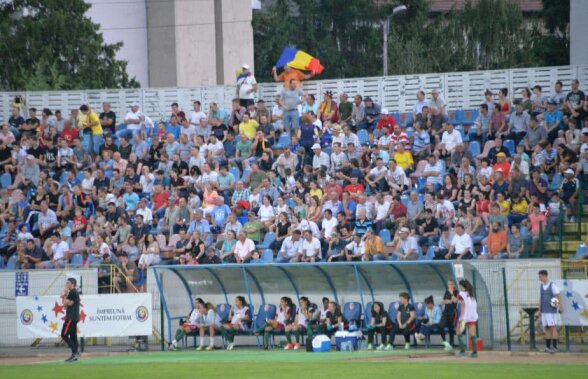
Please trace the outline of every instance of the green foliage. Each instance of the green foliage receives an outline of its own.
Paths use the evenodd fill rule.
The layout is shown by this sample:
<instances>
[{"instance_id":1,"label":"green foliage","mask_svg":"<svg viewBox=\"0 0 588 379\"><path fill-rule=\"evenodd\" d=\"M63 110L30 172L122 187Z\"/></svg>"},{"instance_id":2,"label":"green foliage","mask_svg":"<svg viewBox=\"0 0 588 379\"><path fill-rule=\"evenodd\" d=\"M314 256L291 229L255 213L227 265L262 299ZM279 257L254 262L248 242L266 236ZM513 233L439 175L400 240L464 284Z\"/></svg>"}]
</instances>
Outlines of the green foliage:
<instances>
[{"instance_id":1,"label":"green foliage","mask_svg":"<svg viewBox=\"0 0 588 379\"><path fill-rule=\"evenodd\" d=\"M544 29L541 22L524 17L518 5L511 0L491 0L467 1L462 11L454 11L431 18L429 0L405 0L408 11L391 19L388 55L389 71L394 74L405 74L476 70L568 64L569 46L567 30L569 21L569 0L544 0ZM320 75L323 79L382 75L382 23L390 13L394 4L377 7L372 0L346 0L344 4L335 0L277 0L261 12L254 13L253 19L256 67L256 75L261 80L271 80L271 69L284 46L295 46L320 59L326 70Z\"/></svg>"},{"instance_id":2,"label":"green foliage","mask_svg":"<svg viewBox=\"0 0 588 379\"><path fill-rule=\"evenodd\" d=\"M129 78L126 69L127 63L116 59L116 54L122 44L105 44L98 26L84 15L90 6L82 0L15 0L0 3L0 55L3 61L0 67L0 88L6 90L41 90L115 88L125 88L138 87L139 83L133 78Z\"/></svg>"}]
</instances>

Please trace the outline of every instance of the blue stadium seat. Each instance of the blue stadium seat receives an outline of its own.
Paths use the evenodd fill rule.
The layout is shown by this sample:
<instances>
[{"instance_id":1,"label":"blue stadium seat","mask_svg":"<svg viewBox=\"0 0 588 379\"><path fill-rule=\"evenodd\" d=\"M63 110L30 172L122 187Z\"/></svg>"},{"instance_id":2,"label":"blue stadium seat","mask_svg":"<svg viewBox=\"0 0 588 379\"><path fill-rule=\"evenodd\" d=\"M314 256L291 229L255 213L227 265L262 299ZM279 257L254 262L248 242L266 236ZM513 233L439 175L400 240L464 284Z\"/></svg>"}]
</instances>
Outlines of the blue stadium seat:
<instances>
[{"instance_id":1,"label":"blue stadium seat","mask_svg":"<svg viewBox=\"0 0 588 379\"><path fill-rule=\"evenodd\" d=\"M503 144L505 148L507 148L509 151L511 156L514 156L516 152L515 145L514 141L509 139L506 139Z\"/></svg>"},{"instance_id":2,"label":"blue stadium seat","mask_svg":"<svg viewBox=\"0 0 588 379\"><path fill-rule=\"evenodd\" d=\"M254 329L259 329L265 324L267 320L274 319L276 314L277 309L275 305L271 304L265 304L260 307L260 309L255 317L254 322Z\"/></svg>"},{"instance_id":3,"label":"blue stadium seat","mask_svg":"<svg viewBox=\"0 0 588 379\"><path fill-rule=\"evenodd\" d=\"M479 155L481 154L481 147L479 142L477 141L470 141L469 144L468 149L473 158L475 158Z\"/></svg>"},{"instance_id":4,"label":"blue stadium seat","mask_svg":"<svg viewBox=\"0 0 588 379\"><path fill-rule=\"evenodd\" d=\"M273 252L271 249L267 249L262 252L262 253L260 261L263 263L273 263L274 259Z\"/></svg>"},{"instance_id":5,"label":"blue stadium seat","mask_svg":"<svg viewBox=\"0 0 588 379\"><path fill-rule=\"evenodd\" d=\"M247 177L251 171L251 169L249 168L245 168L242 175L241 180L244 181L248 178Z\"/></svg>"},{"instance_id":6,"label":"blue stadium seat","mask_svg":"<svg viewBox=\"0 0 588 379\"><path fill-rule=\"evenodd\" d=\"M269 249L272 242L276 241L276 237L275 233L271 232L267 232L264 237L263 242L257 244L256 248L259 249Z\"/></svg>"},{"instance_id":7,"label":"blue stadium seat","mask_svg":"<svg viewBox=\"0 0 588 379\"><path fill-rule=\"evenodd\" d=\"M286 204L291 208L294 209L296 206L297 205L295 200L291 198L289 198L286 200Z\"/></svg>"},{"instance_id":8,"label":"blue stadium seat","mask_svg":"<svg viewBox=\"0 0 588 379\"><path fill-rule=\"evenodd\" d=\"M71 259L71 264L74 265L82 265L83 263L83 258L82 254L81 254L77 253L79 254L74 254Z\"/></svg>"},{"instance_id":9,"label":"blue stadium seat","mask_svg":"<svg viewBox=\"0 0 588 379\"><path fill-rule=\"evenodd\" d=\"M8 188L12 183L12 178L10 174L9 173L5 173L1 175L0 176L0 188Z\"/></svg>"},{"instance_id":10,"label":"blue stadium seat","mask_svg":"<svg viewBox=\"0 0 588 379\"><path fill-rule=\"evenodd\" d=\"M477 119L478 115L478 109L475 109L471 110L465 111L464 120L463 118L462 124L464 125L468 125L470 126L475 124L475 120Z\"/></svg>"},{"instance_id":11,"label":"blue stadium seat","mask_svg":"<svg viewBox=\"0 0 588 379\"><path fill-rule=\"evenodd\" d=\"M79 184L80 183L83 181L84 177L84 173L83 171L79 171L76 175L76 180Z\"/></svg>"},{"instance_id":12,"label":"blue stadium seat","mask_svg":"<svg viewBox=\"0 0 588 379\"><path fill-rule=\"evenodd\" d=\"M414 129L411 127L407 128L406 127L405 132L406 134L409 139L413 136L414 133Z\"/></svg>"},{"instance_id":13,"label":"blue stadium seat","mask_svg":"<svg viewBox=\"0 0 588 379\"><path fill-rule=\"evenodd\" d=\"M409 200L409 195L402 195L401 198L401 202L406 206L408 206Z\"/></svg>"},{"instance_id":14,"label":"blue stadium seat","mask_svg":"<svg viewBox=\"0 0 588 379\"><path fill-rule=\"evenodd\" d=\"M405 128L413 123L413 116L412 112L409 112L405 114L405 119L401 122L401 126L404 128ZM402 119L402 116L401 117Z\"/></svg>"},{"instance_id":15,"label":"blue stadium seat","mask_svg":"<svg viewBox=\"0 0 588 379\"><path fill-rule=\"evenodd\" d=\"M388 317L391 322L391 323L396 324L397 322L398 306L401 304L398 302L391 302L388 308Z\"/></svg>"},{"instance_id":16,"label":"blue stadium seat","mask_svg":"<svg viewBox=\"0 0 588 379\"><path fill-rule=\"evenodd\" d=\"M272 146L272 149L284 149L289 147L291 143L291 138L289 133L285 132L283 132L277 142L277 143Z\"/></svg>"},{"instance_id":17,"label":"blue stadium seat","mask_svg":"<svg viewBox=\"0 0 588 379\"><path fill-rule=\"evenodd\" d=\"M367 130L363 129L360 129L357 133L358 141L359 139L360 144L364 144L364 143L368 142L369 138Z\"/></svg>"},{"instance_id":18,"label":"blue stadium seat","mask_svg":"<svg viewBox=\"0 0 588 379\"><path fill-rule=\"evenodd\" d=\"M371 324L371 311L373 303L374 302L369 302L365 304L364 315L364 327L366 327Z\"/></svg>"},{"instance_id":19,"label":"blue stadium seat","mask_svg":"<svg viewBox=\"0 0 588 379\"><path fill-rule=\"evenodd\" d=\"M217 304L216 307L217 313L220 319L221 323L229 322L230 321L228 318L230 312L231 306L230 304Z\"/></svg>"},{"instance_id":20,"label":"blue stadium seat","mask_svg":"<svg viewBox=\"0 0 588 379\"><path fill-rule=\"evenodd\" d=\"M239 168L234 166L230 168L229 171L233 176L236 182L237 181L241 179L241 174Z\"/></svg>"},{"instance_id":21,"label":"blue stadium seat","mask_svg":"<svg viewBox=\"0 0 588 379\"><path fill-rule=\"evenodd\" d=\"M8 260L6 264L6 269L11 270L15 270L16 268L16 259L17 259L16 255L12 255Z\"/></svg>"},{"instance_id":22,"label":"blue stadium seat","mask_svg":"<svg viewBox=\"0 0 588 379\"><path fill-rule=\"evenodd\" d=\"M379 237L380 237L384 245L391 241L391 234L389 229L381 229L379 233Z\"/></svg>"},{"instance_id":23,"label":"blue stadium seat","mask_svg":"<svg viewBox=\"0 0 588 379\"><path fill-rule=\"evenodd\" d=\"M362 310L360 302L348 302L344 304L342 313L345 320L349 321L349 327L355 326L355 327L359 328L361 324L361 320Z\"/></svg>"},{"instance_id":24,"label":"blue stadium seat","mask_svg":"<svg viewBox=\"0 0 588 379\"><path fill-rule=\"evenodd\" d=\"M417 320L416 322L417 324L417 329L415 330L419 330L421 322L420 323L419 318L426 316L426 307L424 303L420 302L419 302L415 304L415 316Z\"/></svg>"},{"instance_id":25,"label":"blue stadium seat","mask_svg":"<svg viewBox=\"0 0 588 379\"><path fill-rule=\"evenodd\" d=\"M462 109L460 109L455 111L453 119L450 121L454 126L457 125L462 125L463 122L465 117L465 111Z\"/></svg>"}]
</instances>

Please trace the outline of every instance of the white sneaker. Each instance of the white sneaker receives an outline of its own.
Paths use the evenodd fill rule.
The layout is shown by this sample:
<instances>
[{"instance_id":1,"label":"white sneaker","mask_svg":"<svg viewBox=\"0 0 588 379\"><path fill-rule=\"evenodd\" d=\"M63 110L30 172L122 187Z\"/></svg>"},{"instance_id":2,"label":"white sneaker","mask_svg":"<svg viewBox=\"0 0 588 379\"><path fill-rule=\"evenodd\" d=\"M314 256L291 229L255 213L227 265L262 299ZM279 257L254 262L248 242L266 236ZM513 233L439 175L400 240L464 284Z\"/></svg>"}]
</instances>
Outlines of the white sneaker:
<instances>
[{"instance_id":1,"label":"white sneaker","mask_svg":"<svg viewBox=\"0 0 588 379\"><path fill-rule=\"evenodd\" d=\"M234 346L234 342L233 344L232 342L227 345L227 350L233 350Z\"/></svg>"},{"instance_id":2,"label":"white sneaker","mask_svg":"<svg viewBox=\"0 0 588 379\"><path fill-rule=\"evenodd\" d=\"M444 350L447 351L452 351L453 349L451 345L447 342L444 342Z\"/></svg>"},{"instance_id":3,"label":"white sneaker","mask_svg":"<svg viewBox=\"0 0 588 379\"><path fill-rule=\"evenodd\" d=\"M546 347L543 351L546 353L550 353L553 351L551 350L553 349L549 348Z\"/></svg>"},{"instance_id":4,"label":"white sneaker","mask_svg":"<svg viewBox=\"0 0 588 379\"><path fill-rule=\"evenodd\" d=\"M558 349L554 347L553 346L550 350L550 353L553 354L554 354L558 352Z\"/></svg>"},{"instance_id":5,"label":"white sneaker","mask_svg":"<svg viewBox=\"0 0 588 379\"><path fill-rule=\"evenodd\" d=\"M380 351L384 350L385 346L386 345L380 344L377 348L376 350Z\"/></svg>"},{"instance_id":6,"label":"white sneaker","mask_svg":"<svg viewBox=\"0 0 588 379\"><path fill-rule=\"evenodd\" d=\"M383 349L386 351L391 351L393 350L393 346L391 344L387 344L385 348Z\"/></svg>"},{"instance_id":7,"label":"white sneaker","mask_svg":"<svg viewBox=\"0 0 588 379\"><path fill-rule=\"evenodd\" d=\"M411 349L410 348L410 343L405 343L404 349L407 350Z\"/></svg>"},{"instance_id":8,"label":"white sneaker","mask_svg":"<svg viewBox=\"0 0 588 379\"><path fill-rule=\"evenodd\" d=\"M373 345L372 344L368 344L367 349L369 351L373 350Z\"/></svg>"}]
</instances>

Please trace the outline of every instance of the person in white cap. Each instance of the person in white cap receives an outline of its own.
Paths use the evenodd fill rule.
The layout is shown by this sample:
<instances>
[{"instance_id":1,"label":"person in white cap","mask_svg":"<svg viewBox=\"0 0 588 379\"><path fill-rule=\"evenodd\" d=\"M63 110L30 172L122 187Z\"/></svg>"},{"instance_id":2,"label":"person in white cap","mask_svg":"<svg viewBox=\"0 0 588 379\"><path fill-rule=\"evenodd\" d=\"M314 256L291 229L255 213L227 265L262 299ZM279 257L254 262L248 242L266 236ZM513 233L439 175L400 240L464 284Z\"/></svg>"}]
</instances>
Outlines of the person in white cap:
<instances>
[{"instance_id":1,"label":"person in white cap","mask_svg":"<svg viewBox=\"0 0 588 379\"><path fill-rule=\"evenodd\" d=\"M392 254L398 256L400 260L414 260L418 259L418 245L417 241L415 237L410 235L410 230L406 227L402 227L397 232L394 239L390 244L392 247Z\"/></svg>"},{"instance_id":2,"label":"person in white cap","mask_svg":"<svg viewBox=\"0 0 588 379\"><path fill-rule=\"evenodd\" d=\"M135 131L140 129L140 124L145 120L144 115L140 112L139 107L139 103L134 101L131 105L131 110L125 115L124 122L126 129L122 131L117 132L118 137L128 136L130 137Z\"/></svg>"},{"instance_id":3,"label":"person in white cap","mask_svg":"<svg viewBox=\"0 0 588 379\"><path fill-rule=\"evenodd\" d=\"M315 173L319 171L322 167L329 168L330 166L330 159L329 155L324 152L319 144L315 143L311 148L314 154L312 166Z\"/></svg>"},{"instance_id":4,"label":"person in white cap","mask_svg":"<svg viewBox=\"0 0 588 379\"><path fill-rule=\"evenodd\" d=\"M431 100L430 98L429 104L431 107L435 107L439 110L441 115L447 115L446 107L446 103L440 95L440 93L439 89L433 89L431 93Z\"/></svg>"},{"instance_id":5,"label":"person in white cap","mask_svg":"<svg viewBox=\"0 0 588 379\"><path fill-rule=\"evenodd\" d=\"M240 73L237 78L236 97L239 97L240 106L247 108L254 106L254 96L257 90L258 86L255 78L253 74L250 70L250 66L247 64L243 64Z\"/></svg>"},{"instance_id":6,"label":"person in white cap","mask_svg":"<svg viewBox=\"0 0 588 379\"><path fill-rule=\"evenodd\" d=\"M562 200L566 206L566 212L569 218L569 222L574 222L574 214L580 187L579 179L575 177L575 173L573 169L567 168L564 172L564 179L560 185L559 189L560 195Z\"/></svg>"}]
</instances>

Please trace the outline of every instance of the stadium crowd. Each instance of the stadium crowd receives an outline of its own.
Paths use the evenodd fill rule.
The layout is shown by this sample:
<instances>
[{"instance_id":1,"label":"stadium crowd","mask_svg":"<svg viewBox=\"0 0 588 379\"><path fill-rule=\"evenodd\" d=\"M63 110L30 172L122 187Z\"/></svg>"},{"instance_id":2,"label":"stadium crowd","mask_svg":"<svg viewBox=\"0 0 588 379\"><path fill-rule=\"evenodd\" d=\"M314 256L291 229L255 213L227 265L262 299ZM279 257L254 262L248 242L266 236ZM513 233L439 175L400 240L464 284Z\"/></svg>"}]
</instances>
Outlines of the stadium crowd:
<instances>
[{"instance_id":1,"label":"stadium crowd","mask_svg":"<svg viewBox=\"0 0 588 379\"><path fill-rule=\"evenodd\" d=\"M17 96L11 104L11 116L0 130L0 249L3 263L22 268L61 268L68 264L95 264L117 262L131 282L141 283L145 267L157 264L181 265L260 262L290 262L497 258L514 258L535 253L540 237L547 241L556 235L561 211L565 220L573 220L581 182L588 172L588 104L577 80L571 82L572 91L564 93L558 80L551 97L544 95L541 87L517 89L513 100L505 87L496 94L487 89L478 110L449 112L439 90L418 93L412 113L400 114L382 108L373 98L325 92L320 99L303 91L302 76L290 69L275 78L285 83L271 108L263 100L253 101L258 85L248 67L243 67L230 110L211 102L207 113L196 100L192 110L183 110L173 102L168 117L155 123L142 113L138 103L133 103L126 115L116 115L105 102L100 112L85 104L68 111L28 108L23 97ZM122 290L130 284L124 280L119 281Z\"/></svg>"}]
</instances>

